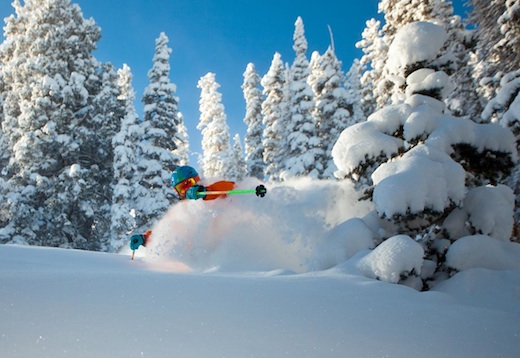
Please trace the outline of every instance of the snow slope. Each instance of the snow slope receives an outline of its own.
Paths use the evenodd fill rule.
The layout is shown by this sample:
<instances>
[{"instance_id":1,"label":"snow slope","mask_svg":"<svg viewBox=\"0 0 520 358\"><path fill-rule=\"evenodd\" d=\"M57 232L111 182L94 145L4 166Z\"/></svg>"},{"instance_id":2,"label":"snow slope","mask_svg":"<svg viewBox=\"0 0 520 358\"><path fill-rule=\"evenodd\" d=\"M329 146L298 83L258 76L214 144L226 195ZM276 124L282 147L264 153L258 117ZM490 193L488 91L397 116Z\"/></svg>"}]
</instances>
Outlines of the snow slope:
<instances>
[{"instance_id":1,"label":"snow slope","mask_svg":"<svg viewBox=\"0 0 520 358\"><path fill-rule=\"evenodd\" d=\"M12 358L41 357L287 357L483 357L517 357L520 347L520 270L494 271L479 269L471 269L458 274L432 291L421 293L407 287L369 279L358 274L351 260L330 270L292 275L286 271L250 272L178 273L152 270L142 257L130 262L129 255L122 255L36 247L0 246L0 356Z\"/></svg>"}]
</instances>

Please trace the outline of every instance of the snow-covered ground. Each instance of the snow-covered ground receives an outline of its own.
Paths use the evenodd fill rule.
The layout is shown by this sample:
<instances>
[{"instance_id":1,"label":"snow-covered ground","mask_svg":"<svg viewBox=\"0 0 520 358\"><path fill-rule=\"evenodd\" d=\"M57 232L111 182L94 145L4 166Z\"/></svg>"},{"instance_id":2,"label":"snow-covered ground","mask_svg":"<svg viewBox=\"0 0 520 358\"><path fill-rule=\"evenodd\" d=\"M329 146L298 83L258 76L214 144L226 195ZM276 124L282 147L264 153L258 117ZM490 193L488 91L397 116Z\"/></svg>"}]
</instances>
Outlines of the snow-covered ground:
<instances>
[{"instance_id":1,"label":"snow-covered ground","mask_svg":"<svg viewBox=\"0 0 520 358\"><path fill-rule=\"evenodd\" d=\"M175 205L155 227L151 244L137 251L136 260L130 261L130 251L114 254L9 245L0 246L0 357L18 358L35 357L238 357L396 357L400 358L433 357L518 357L520 350L520 269L496 270L470 267L425 293L392 282L392 269L401 270L403 264L417 264L411 258L419 250L413 241L398 235L370 252L372 233L365 220L344 220L365 215L372 209L369 205L355 202L353 189L345 183L301 181L290 186L270 186L266 198L242 195L210 202L190 201ZM384 254L384 246L409 253L393 263ZM520 256L510 246L501 253L502 257ZM374 273L383 280L371 279ZM476 240L488 241L484 235Z\"/></svg>"}]
</instances>

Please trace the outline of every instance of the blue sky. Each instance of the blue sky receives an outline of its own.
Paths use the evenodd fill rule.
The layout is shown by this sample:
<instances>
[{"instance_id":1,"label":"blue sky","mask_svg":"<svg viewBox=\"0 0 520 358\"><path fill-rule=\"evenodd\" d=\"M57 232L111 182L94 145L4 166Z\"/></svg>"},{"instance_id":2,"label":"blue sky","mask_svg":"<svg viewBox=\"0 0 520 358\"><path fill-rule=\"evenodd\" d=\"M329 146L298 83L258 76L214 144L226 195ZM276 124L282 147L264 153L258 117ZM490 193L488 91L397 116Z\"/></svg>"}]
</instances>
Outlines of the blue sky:
<instances>
[{"instance_id":1,"label":"blue sky","mask_svg":"<svg viewBox=\"0 0 520 358\"><path fill-rule=\"evenodd\" d=\"M169 46L172 50L170 80L176 84L180 109L184 116L190 139L190 149L194 152L200 152L201 134L196 128L199 121L199 102L200 90L196 87L199 78L210 72L214 72L222 94L231 136L238 132L243 140L246 129L243 119L245 112L245 104L241 87L243 80L242 75L248 63L253 62L261 77L267 72L275 52L279 52L284 62L292 63L294 58L293 41L294 23L298 16L302 17L309 46L308 59L313 51L325 52L330 43L329 24L333 32L337 56L343 63L343 71L348 71L353 59L361 56L361 51L355 48L355 43L360 40L366 21L372 17L382 18L377 12L378 0L349 1L345 0L324 1L306 0L295 1L281 0L246 1L242 0L131 0L71 0L80 5L85 18L93 17L102 32L102 38L98 43L98 49L94 54L98 60L113 63L118 69L125 63L131 67L134 77L133 84L139 101L148 82L147 73L151 67L155 48L155 39L164 31L170 40ZM14 13L10 0L0 1L0 15L2 19ZM461 9L462 0L455 0L454 5ZM190 161L196 165L197 156L191 156ZM142 107L137 103L138 114L142 116Z\"/></svg>"}]
</instances>

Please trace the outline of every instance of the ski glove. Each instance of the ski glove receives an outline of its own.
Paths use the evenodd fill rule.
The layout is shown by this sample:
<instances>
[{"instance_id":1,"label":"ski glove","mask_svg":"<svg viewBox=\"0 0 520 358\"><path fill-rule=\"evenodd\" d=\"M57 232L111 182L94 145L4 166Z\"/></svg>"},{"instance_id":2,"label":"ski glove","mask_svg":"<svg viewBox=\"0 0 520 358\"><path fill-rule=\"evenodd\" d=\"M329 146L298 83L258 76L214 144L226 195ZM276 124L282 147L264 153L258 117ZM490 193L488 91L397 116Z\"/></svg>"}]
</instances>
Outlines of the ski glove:
<instances>
[{"instance_id":1,"label":"ski glove","mask_svg":"<svg viewBox=\"0 0 520 358\"><path fill-rule=\"evenodd\" d=\"M137 250L142 244L144 247L145 242L143 236L139 234L135 234L137 235L133 235L130 239L130 246L131 250Z\"/></svg>"},{"instance_id":2,"label":"ski glove","mask_svg":"<svg viewBox=\"0 0 520 358\"><path fill-rule=\"evenodd\" d=\"M206 195L202 193L206 191L206 189L204 186L198 185L194 185L196 186L193 186L186 191L186 198L189 199L196 200L202 198L204 198Z\"/></svg>"}]
</instances>

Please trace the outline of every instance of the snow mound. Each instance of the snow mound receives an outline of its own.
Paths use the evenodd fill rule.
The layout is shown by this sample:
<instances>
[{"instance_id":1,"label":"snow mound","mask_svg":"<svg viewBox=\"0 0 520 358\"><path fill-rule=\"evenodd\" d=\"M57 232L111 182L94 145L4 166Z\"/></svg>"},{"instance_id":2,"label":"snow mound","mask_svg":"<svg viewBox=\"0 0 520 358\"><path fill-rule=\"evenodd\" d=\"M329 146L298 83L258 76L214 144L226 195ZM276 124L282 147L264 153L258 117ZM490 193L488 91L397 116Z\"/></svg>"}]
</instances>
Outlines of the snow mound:
<instances>
[{"instance_id":1,"label":"snow mound","mask_svg":"<svg viewBox=\"0 0 520 358\"><path fill-rule=\"evenodd\" d=\"M424 251L422 246L406 235L398 235L390 238L385 241L358 262L358 267L364 275L370 278L375 278L392 283L397 283L403 278L414 272L419 276L423 262Z\"/></svg>"},{"instance_id":2,"label":"snow mound","mask_svg":"<svg viewBox=\"0 0 520 358\"><path fill-rule=\"evenodd\" d=\"M459 271L463 271L473 268L483 268L491 270L512 270L510 269L520 270L520 262L518 259L520 256L520 244L509 242L502 242L486 235L473 235L460 238L451 245L446 255L446 261L447 265Z\"/></svg>"}]
</instances>

